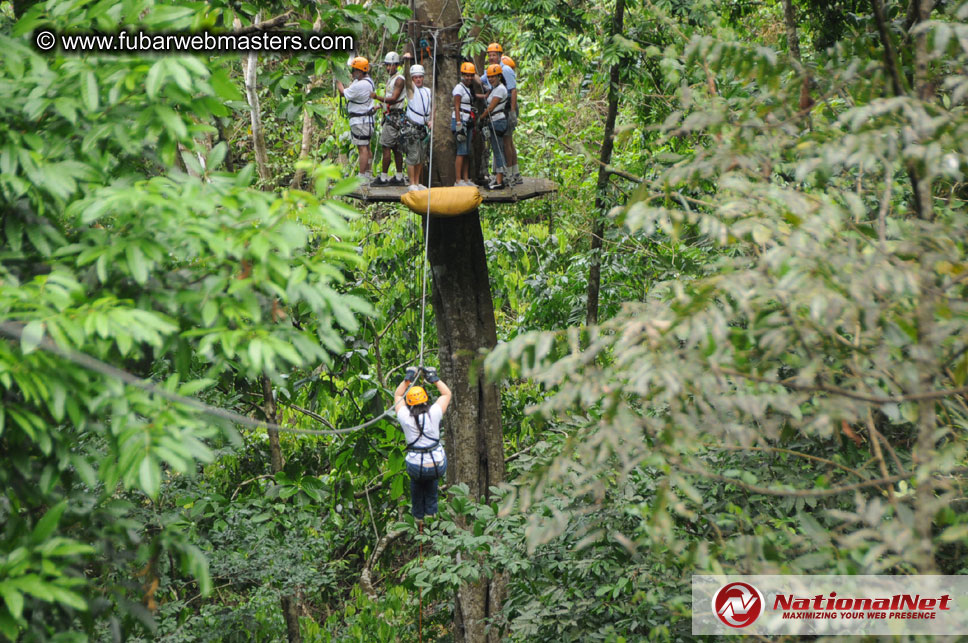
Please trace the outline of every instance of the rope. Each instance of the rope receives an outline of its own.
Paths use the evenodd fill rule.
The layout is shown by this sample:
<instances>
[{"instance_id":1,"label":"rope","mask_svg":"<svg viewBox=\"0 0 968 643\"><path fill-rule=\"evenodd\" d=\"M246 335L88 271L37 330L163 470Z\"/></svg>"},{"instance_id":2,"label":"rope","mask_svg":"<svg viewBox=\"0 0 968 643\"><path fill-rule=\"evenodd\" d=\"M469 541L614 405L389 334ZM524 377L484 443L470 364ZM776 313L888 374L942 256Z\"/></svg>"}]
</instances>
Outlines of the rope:
<instances>
[{"instance_id":1,"label":"rope","mask_svg":"<svg viewBox=\"0 0 968 643\"><path fill-rule=\"evenodd\" d=\"M324 430L300 429L271 422L258 420L224 409L212 406L195 398L187 397L168 391L149 381L140 378L79 351L61 347L49 339L44 338L37 347L87 369L118 380L133 387L197 410L205 414L223 419L252 428L264 428L281 432L312 435L336 435L352 433L372 425L389 415L394 409L393 405L367 422L348 428ZM14 340L22 341L23 327L17 324L5 321L0 323L0 334Z\"/></svg>"},{"instance_id":2,"label":"rope","mask_svg":"<svg viewBox=\"0 0 968 643\"><path fill-rule=\"evenodd\" d=\"M434 132L436 128L431 123L430 134L430 149L428 165L428 201L425 228L424 258L421 301L421 316L419 358L418 364L423 367L424 361L424 345L427 277L429 262L429 239L431 202L433 174ZM433 76L434 86L436 86L437 39L438 30L431 31L434 41L433 66ZM431 112L436 118L435 103L435 92L432 93Z\"/></svg>"}]
</instances>

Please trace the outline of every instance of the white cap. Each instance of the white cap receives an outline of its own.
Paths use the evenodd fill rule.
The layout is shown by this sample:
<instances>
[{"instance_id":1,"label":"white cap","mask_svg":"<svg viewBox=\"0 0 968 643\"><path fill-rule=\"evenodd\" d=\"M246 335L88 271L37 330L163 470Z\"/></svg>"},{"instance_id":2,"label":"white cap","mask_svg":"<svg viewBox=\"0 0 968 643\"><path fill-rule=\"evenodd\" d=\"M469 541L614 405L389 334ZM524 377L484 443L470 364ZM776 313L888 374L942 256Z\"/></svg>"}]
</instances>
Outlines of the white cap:
<instances>
[{"instance_id":1,"label":"white cap","mask_svg":"<svg viewBox=\"0 0 968 643\"><path fill-rule=\"evenodd\" d=\"M385 64L400 64L400 58L397 52L391 51L386 54L384 61Z\"/></svg>"},{"instance_id":2,"label":"white cap","mask_svg":"<svg viewBox=\"0 0 968 643\"><path fill-rule=\"evenodd\" d=\"M419 64L414 64L410 69L410 77L417 76L425 76L425 70L423 66Z\"/></svg>"}]
</instances>

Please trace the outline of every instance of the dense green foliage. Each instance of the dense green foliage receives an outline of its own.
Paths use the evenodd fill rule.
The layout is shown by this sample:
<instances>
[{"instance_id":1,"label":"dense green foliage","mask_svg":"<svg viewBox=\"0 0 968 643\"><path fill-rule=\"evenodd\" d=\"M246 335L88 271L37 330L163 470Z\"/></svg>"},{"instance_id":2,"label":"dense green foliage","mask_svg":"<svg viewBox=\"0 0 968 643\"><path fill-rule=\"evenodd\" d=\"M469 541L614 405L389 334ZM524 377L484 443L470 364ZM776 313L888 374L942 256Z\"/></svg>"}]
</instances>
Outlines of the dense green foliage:
<instances>
[{"instance_id":1,"label":"dense green foliage","mask_svg":"<svg viewBox=\"0 0 968 643\"><path fill-rule=\"evenodd\" d=\"M967 4L944 3L919 25L898 2L885 5L896 76L868 3L795 2L802 60L789 53L781 2L629 2L622 37L605 38L615 3L467 1L465 53L499 39L518 63L522 123L516 135L523 171L558 182L557 197L481 210L500 346L487 358L488 373L500 379L509 483L493 504L481 504L459 485L445 490L439 516L419 535L407 513L403 442L390 421L339 437L281 433L282 469L274 474L267 431L239 428L72 362L63 350L87 354L173 392L260 419L275 405L279 422L305 429L352 426L381 413L420 342L422 233L419 219L397 206L370 206L361 216L344 200L354 168L333 165L353 150L329 84L346 56L261 58L258 78L272 179L257 181L239 55L143 57L41 54L31 48L33 28L214 29L290 11L299 26L350 27L371 60L398 46L407 8L321 2L313 15L296 3L76 2L0 3L0 240L0 317L22 335L0 341L0 638L31 640L285 640L287 629L279 599L294 600L305 640L442 640L451 640L453 591L482 575L506 574L509 596L491 626L517 641L689 639L691 573L968 573L964 491L968 314L966 280ZM621 64L621 100L606 212L600 327L583 328L589 251L607 88L611 64ZM305 113L315 129L308 159L298 160ZM428 310L427 353L437 350L432 311ZM395 534L380 560L368 562L378 541ZM304 190L288 188L298 169L310 171ZM364 587L360 572L372 565L376 583Z\"/></svg>"}]
</instances>

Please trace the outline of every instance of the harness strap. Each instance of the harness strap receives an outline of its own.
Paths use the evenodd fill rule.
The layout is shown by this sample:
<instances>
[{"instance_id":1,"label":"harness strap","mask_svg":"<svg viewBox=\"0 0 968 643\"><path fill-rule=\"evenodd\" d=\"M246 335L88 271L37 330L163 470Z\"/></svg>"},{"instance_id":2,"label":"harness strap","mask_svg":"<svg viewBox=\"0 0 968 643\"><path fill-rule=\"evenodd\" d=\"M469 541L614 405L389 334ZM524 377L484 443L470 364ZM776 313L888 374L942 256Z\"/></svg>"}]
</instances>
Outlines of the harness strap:
<instances>
[{"instance_id":1,"label":"harness strap","mask_svg":"<svg viewBox=\"0 0 968 643\"><path fill-rule=\"evenodd\" d=\"M347 99L348 105L358 105L365 106L369 104L369 108L365 111L361 112L355 112L348 108L348 112L350 116L368 116L373 114L375 110L372 106L372 99L367 98L362 100ZM375 85L371 78L365 78L361 80L367 81L371 86L371 91L375 91Z\"/></svg>"},{"instance_id":2,"label":"harness strap","mask_svg":"<svg viewBox=\"0 0 968 643\"><path fill-rule=\"evenodd\" d=\"M467 109L466 109L462 100L460 106L460 111L467 113L472 113L473 96L469 89L468 90L463 83L459 83L458 85L469 101Z\"/></svg>"}]
</instances>

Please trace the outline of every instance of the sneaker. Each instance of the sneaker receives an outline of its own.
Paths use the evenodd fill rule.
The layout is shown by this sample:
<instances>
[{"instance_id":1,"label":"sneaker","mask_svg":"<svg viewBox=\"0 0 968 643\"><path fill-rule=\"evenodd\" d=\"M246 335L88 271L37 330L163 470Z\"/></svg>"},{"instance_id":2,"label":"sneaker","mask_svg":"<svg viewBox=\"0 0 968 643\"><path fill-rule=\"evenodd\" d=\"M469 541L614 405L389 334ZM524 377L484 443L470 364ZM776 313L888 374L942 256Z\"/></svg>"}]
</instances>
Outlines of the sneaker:
<instances>
[{"instance_id":1,"label":"sneaker","mask_svg":"<svg viewBox=\"0 0 968 643\"><path fill-rule=\"evenodd\" d=\"M507 185L504 183L499 183L495 180L488 184L487 189L492 190L504 189Z\"/></svg>"},{"instance_id":2,"label":"sneaker","mask_svg":"<svg viewBox=\"0 0 968 643\"><path fill-rule=\"evenodd\" d=\"M358 174L356 178L361 182L361 186L365 186L369 185L370 181L370 179L366 176L362 174Z\"/></svg>"},{"instance_id":3,"label":"sneaker","mask_svg":"<svg viewBox=\"0 0 968 643\"><path fill-rule=\"evenodd\" d=\"M401 186L406 184L405 179L396 177L389 178L387 184L391 186Z\"/></svg>"},{"instance_id":4,"label":"sneaker","mask_svg":"<svg viewBox=\"0 0 968 643\"><path fill-rule=\"evenodd\" d=\"M411 192L420 190L422 186L416 185L409 185L407 189Z\"/></svg>"},{"instance_id":5,"label":"sneaker","mask_svg":"<svg viewBox=\"0 0 968 643\"><path fill-rule=\"evenodd\" d=\"M421 184L418 184L417 186L417 190L426 190L429 189L425 186Z\"/></svg>"},{"instance_id":6,"label":"sneaker","mask_svg":"<svg viewBox=\"0 0 968 643\"><path fill-rule=\"evenodd\" d=\"M372 181L371 185L376 186L383 186L392 185L392 179L383 179L382 177L378 177Z\"/></svg>"},{"instance_id":7,"label":"sneaker","mask_svg":"<svg viewBox=\"0 0 968 643\"><path fill-rule=\"evenodd\" d=\"M509 183L512 185L521 185L525 182L521 174L516 174L510 177Z\"/></svg>"}]
</instances>

